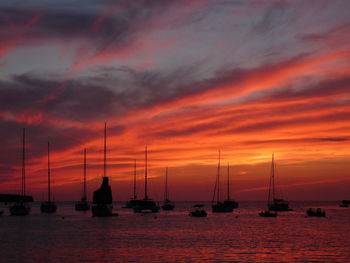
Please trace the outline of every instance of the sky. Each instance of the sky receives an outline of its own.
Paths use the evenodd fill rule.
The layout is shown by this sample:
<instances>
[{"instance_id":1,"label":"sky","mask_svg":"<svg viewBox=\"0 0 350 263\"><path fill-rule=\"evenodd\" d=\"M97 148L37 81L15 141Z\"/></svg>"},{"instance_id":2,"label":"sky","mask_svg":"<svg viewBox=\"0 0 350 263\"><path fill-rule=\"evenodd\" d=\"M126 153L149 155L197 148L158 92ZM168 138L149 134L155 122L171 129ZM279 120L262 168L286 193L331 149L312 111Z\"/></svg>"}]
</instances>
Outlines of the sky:
<instances>
[{"instance_id":1,"label":"sky","mask_svg":"<svg viewBox=\"0 0 350 263\"><path fill-rule=\"evenodd\" d=\"M231 197L237 200L266 200L270 173L271 155L275 154L278 190L280 195L289 200L338 200L350 198L350 17L350 2L346 0L281 1L277 0L205 0L179 1L163 0L110 1L76 0L72 1L44 0L25 1L2 0L0 4L0 134L1 138L0 165L0 193L21 193L22 128L26 128L27 180L27 192L37 200L46 199L47 171L47 141L51 144L52 192L55 200L79 200L82 193L83 164L83 149L87 148L87 178L89 199L100 184L103 173L103 146L104 122L107 122L107 174L110 178L115 201L128 200L132 195L134 159L137 163L137 195L143 197L144 147L148 147L149 197L159 200L163 199L165 167L169 167L169 193L172 200L211 200L217 173L218 151L221 151L221 177L222 199L226 194L227 166L230 165Z\"/></svg>"}]
</instances>

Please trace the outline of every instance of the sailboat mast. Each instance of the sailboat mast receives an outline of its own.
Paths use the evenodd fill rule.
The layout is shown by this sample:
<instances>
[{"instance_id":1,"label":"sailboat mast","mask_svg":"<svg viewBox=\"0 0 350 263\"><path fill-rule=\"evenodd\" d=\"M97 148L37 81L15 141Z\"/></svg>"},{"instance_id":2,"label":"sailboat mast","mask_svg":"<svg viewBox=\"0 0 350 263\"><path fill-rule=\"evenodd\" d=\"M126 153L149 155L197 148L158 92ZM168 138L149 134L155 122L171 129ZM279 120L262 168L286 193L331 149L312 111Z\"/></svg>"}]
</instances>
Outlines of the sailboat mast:
<instances>
[{"instance_id":1,"label":"sailboat mast","mask_svg":"<svg viewBox=\"0 0 350 263\"><path fill-rule=\"evenodd\" d=\"M48 141L48 202L51 202L51 196L50 183L51 185L50 178L50 144Z\"/></svg>"},{"instance_id":2,"label":"sailboat mast","mask_svg":"<svg viewBox=\"0 0 350 263\"><path fill-rule=\"evenodd\" d=\"M166 167L166 171L165 182L165 189L164 196L164 200L167 200L168 198L168 191L167 187L168 181L168 167Z\"/></svg>"},{"instance_id":3,"label":"sailboat mast","mask_svg":"<svg viewBox=\"0 0 350 263\"><path fill-rule=\"evenodd\" d=\"M230 175L229 162L227 165L227 200L230 200Z\"/></svg>"},{"instance_id":4,"label":"sailboat mast","mask_svg":"<svg viewBox=\"0 0 350 263\"><path fill-rule=\"evenodd\" d=\"M133 190L133 199L135 200L137 199L136 192L136 158L134 161L134 175Z\"/></svg>"},{"instance_id":5,"label":"sailboat mast","mask_svg":"<svg viewBox=\"0 0 350 263\"><path fill-rule=\"evenodd\" d=\"M106 162L106 140L107 130L106 132L107 125L105 121L104 134L104 177L106 177L106 167L107 169Z\"/></svg>"},{"instance_id":6,"label":"sailboat mast","mask_svg":"<svg viewBox=\"0 0 350 263\"><path fill-rule=\"evenodd\" d=\"M22 151L22 186L21 193L23 197L26 193L26 178L25 161L25 128L23 128L23 132Z\"/></svg>"},{"instance_id":7,"label":"sailboat mast","mask_svg":"<svg viewBox=\"0 0 350 263\"><path fill-rule=\"evenodd\" d=\"M274 157L274 153L272 156L272 185L273 189L272 187L272 191L273 201L275 198L275 166Z\"/></svg>"},{"instance_id":8,"label":"sailboat mast","mask_svg":"<svg viewBox=\"0 0 350 263\"><path fill-rule=\"evenodd\" d=\"M147 191L147 145L145 148L145 191L144 189L145 195L145 200L149 199L148 198Z\"/></svg>"},{"instance_id":9,"label":"sailboat mast","mask_svg":"<svg viewBox=\"0 0 350 263\"><path fill-rule=\"evenodd\" d=\"M86 201L86 187L87 189L86 184L86 147L84 150L84 177L83 192L83 197Z\"/></svg>"},{"instance_id":10,"label":"sailboat mast","mask_svg":"<svg viewBox=\"0 0 350 263\"><path fill-rule=\"evenodd\" d=\"M218 164L217 177L218 181L217 179L217 202L221 201L220 200L220 149L219 151L219 159Z\"/></svg>"}]
</instances>

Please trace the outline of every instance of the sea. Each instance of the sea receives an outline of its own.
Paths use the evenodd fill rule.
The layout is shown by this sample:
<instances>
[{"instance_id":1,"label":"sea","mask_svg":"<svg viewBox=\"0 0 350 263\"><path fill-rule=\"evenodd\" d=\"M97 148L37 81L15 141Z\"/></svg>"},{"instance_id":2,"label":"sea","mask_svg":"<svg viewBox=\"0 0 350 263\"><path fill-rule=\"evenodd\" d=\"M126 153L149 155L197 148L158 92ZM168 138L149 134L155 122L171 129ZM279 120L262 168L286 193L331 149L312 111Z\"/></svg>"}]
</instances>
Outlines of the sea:
<instances>
[{"instance_id":1,"label":"sea","mask_svg":"<svg viewBox=\"0 0 350 263\"><path fill-rule=\"evenodd\" d=\"M91 217L91 212L78 212L74 210L74 202L59 202L57 214L41 214L39 208L40 203L32 203L31 215L22 217L10 216L8 209L3 203L0 208L5 212L0 218L0 262L8 263L15 262L204 262L350 262L350 208L340 208L338 202L291 202L292 212L280 212L277 218L262 218L257 214L267 206L265 202L240 202L240 207L232 213L211 213L211 202L204 202L208 216L204 218L189 217L189 210L196 202L176 202L175 211L141 214L135 214L132 210L121 208L125 203L114 203L114 210L120 216L104 218ZM326 218L306 217L305 211L310 207L326 209Z\"/></svg>"}]
</instances>

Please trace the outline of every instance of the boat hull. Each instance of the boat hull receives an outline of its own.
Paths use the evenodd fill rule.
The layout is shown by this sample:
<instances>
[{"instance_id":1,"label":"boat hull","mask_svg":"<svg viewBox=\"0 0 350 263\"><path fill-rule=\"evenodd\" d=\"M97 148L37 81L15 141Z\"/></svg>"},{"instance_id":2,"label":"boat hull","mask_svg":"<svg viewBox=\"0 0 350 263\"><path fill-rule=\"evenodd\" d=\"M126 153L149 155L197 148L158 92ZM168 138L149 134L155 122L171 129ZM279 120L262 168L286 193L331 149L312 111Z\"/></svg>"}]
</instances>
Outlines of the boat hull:
<instances>
[{"instance_id":1,"label":"boat hull","mask_svg":"<svg viewBox=\"0 0 350 263\"><path fill-rule=\"evenodd\" d=\"M277 212L272 213L271 211L263 211L259 213L259 216L264 217L277 217Z\"/></svg>"},{"instance_id":2,"label":"boat hull","mask_svg":"<svg viewBox=\"0 0 350 263\"><path fill-rule=\"evenodd\" d=\"M190 216L195 217L205 217L207 216L207 212L203 210L199 210L201 211L191 211L189 214Z\"/></svg>"},{"instance_id":3,"label":"boat hull","mask_svg":"<svg viewBox=\"0 0 350 263\"><path fill-rule=\"evenodd\" d=\"M10 210L10 215L15 216L22 216L29 215L30 213L30 207L24 204L15 204L11 206L10 205L9 212Z\"/></svg>"},{"instance_id":4,"label":"boat hull","mask_svg":"<svg viewBox=\"0 0 350 263\"><path fill-rule=\"evenodd\" d=\"M55 213L57 209L57 205L55 203L51 202L43 202L40 207L41 213Z\"/></svg>"},{"instance_id":5,"label":"boat hull","mask_svg":"<svg viewBox=\"0 0 350 263\"><path fill-rule=\"evenodd\" d=\"M289 202L286 201L282 199L274 199L274 201L270 204L268 206L269 210L274 211L282 212L293 211L293 209L290 209L289 206Z\"/></svg>"},{"instance_id":6,"label":"boat hull","mask_svg":"<svg viewBox=\"0 0 350 263\"><path fill-rule=\"evenodd\" d=\"M164 211L170 211L174 210L175 206L173 202L170 201L166 201L166 203L165 201L161 207Z\"/></svg>"},{"instance_id":7,"label":"boat hull","mask_svg":"<svg viewBox=\"0 0 350 263\"><path fill-rule=\"evenodd\" d=\"M90 210L90 205L89 203L85 201L80 201L82 202L77 202L75 205L75 210L78 211L86 211Z\"/></svg>"},{"instance_id":8,"label":"boat hull","mask_svg":"<svg viewBox=\"0 0 350 263\"><path fill-rule=\"evenodd\" d=\"M140 200L140 202L136 205L133 208L134 212L137 213L155 213L159 212L160 208L154 201L150 200Z\"/></svg>"},{"instance_id":9,"label":"boat hull","mask_svg":"<svg viewBox=\"0 0 350 263\"><path fill-rule=\"evenodd\" d=\"M311 209L308 209L306 212L307 216L312 217L324 217L326 216L326 212L322 210L319 208L315 210Z\"/></svg>"},{"instance_id":10,"label":"boat hull","mask_svg":"<svg viewBox=\"0 0 350 263\"><path fill-rule=\"evenodd\" d=\"M238 202L231 200L225 200L224 203L225 206L228 207L232 207L233 209L237 209L239 206Z\"/></svg>"},{"instance_id":11,"label":"boat hull","mask_svg":"<svg viewBox=\"0 0 350 263\"><path fill-rule=\"evenodd\" d=\"M219 203L212 205L212 212L215 213L229 213L233 212L234 208L232 205L227 205L223 203Z\"/></svg>"},{"instance_id":12,"label":"boat hull","mask_svg":"<svg viewBox=\"0 0 350 263\"><path fill-rule=\"evenodd\" d=\"M127 208L131 209L135 206L139 204L142 200L132 199L131 200L127 202L125 206L122 208Z\"/></svg>"}]
</instances>

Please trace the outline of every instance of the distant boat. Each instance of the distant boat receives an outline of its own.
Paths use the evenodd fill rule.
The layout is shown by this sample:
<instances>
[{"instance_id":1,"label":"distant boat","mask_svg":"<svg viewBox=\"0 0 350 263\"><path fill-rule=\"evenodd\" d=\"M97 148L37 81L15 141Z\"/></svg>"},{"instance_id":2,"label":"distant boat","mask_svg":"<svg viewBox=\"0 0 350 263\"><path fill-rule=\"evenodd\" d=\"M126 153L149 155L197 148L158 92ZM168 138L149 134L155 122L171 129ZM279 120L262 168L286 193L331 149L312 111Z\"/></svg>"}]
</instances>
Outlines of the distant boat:
<instances>
[{"instance_id":1,"label":"distant boat","mask_svg":"<svg viewBox=\"0 0 350 263\"><path fill-rule=\"evenodd\" d=\"M350 203L350 200L342 200L342 203L338 206L341 207L349 207Z\"/></svg>"},{"instance_id":2,"label":"distant boat","mask_svg":"<svg viewBox=\"0 0 350 263\"><path fill-rule=\"evenodd\" d=\"M25 199L24 198L9 207L10 214L13 216L22 216L29 215L30 211L30 208L28 204L24 201ZM25 154L25 128L23 128L22 147L22 176L21 191L21 195L22 197L26 196L26 177Z\"/></svg>"},{"instance_id":3,"label":"distant boat","mask_svg":"<svg viewBox=\"0 0 350 263\"><path fill-rule=\"evenodd\" d=\"M323 210L320 208L318 208L314 210L313 208L309 208L306 212L307 216L314 217L325 217L326 215L326 214L325 210Z\"/></svg>"},{"instance_id":4,"label":"distant boat","mask_svg":"<svg viewBox=\"0 0 350 263\"><path fill-rule=\"evenodd\" d=\"M50 145L48 141L48 201L44 202L41 203L40 209L42 213L55 213L57 209L57 205L53 202L51 200L51 189L50 172Z\"/></svg>"},{"instance_id":5,"label":"distant boat","mask_svg":"<svg viewBox=\"0 0 350 263\"><path fill-rule=\"evenodd\" d=\"M149 198L148 199L147 186L147 145L145 148L145 191L144 189L145 194L144 199L139 201L134 207L133 205L133 209L135 213L149 212L154 213L159 212L160 207L156 203L156 202Z\"/></svg>"},{"instance_id":6,"label":"distant boat","mask_svg":"<svg viewBox=\"0 0 350 263\"><path fill-rule=\"evenodd\" d=\"M75 204L75 210L78 211L87 211L90 209L90 205L87 201L86 186L86 149L84 149L84 171L83 176L84 174L83 181L83 196L80 201Z\"/></svg>"},{"instance_id":7,"label":"distant boat","mask_svg":"<svg viewBox=\"0 0 350 263\"><path fill-rule=\"evenodd\" d=\"M229 212L230 210L231 209L237 209L239 205L238 202L235 201L231 199L230 194L230 168L228 163L227 168L227 198L228 199L224 200L224 206Z\"/></svg>"},{"instance_id":8,"label":"distant boat","mask_svg":"<svg viewBox=\"0 0 350 263\"><path fill-rule=\"evenodd\" d=\"M267 211L262 211L258 214L262 217L277 217L277 212L275 211L265 210Z\"/></svg>"},{"instance_id":9,"label":"distant boat","mask_svg":"<svg viewBox=\"0 0 350 263\"><path fill-rule=\"evenodd\" d=\"M94 217L102 217L115 216L119 215L117 213L113 214L112 212L113 208L112 201L112 193L111 188L109 184L109 179L106 175L106 143L107 125L105 121L104 134L104 174L101 186L98 190L94 191L93 196L93 198L92 213Z\"/></svg>"},{"instance_id":10,"label":"distant boat","mask_svg":"<svg viewBox=\"0 0 350 263\"><path fill-rule=\"evenodd\" d=\"M166 167L165 185L164 196L164 198L163 205L161 206L163 210L168 211L173 210L175 206L173 202L169 200L168 193L168 167Z\"/></svg>"},{"instance_id":11,"label":"distant boat","mask_svg":"<svg viewBox=\"0 0 350 263\"><path fill-rule=\"evenodd\" d=\"M137 205L139 204L140 200L137 199L136 188L136 160L134 160L134 170L133 187L133 197L128 201L127 202L125 206L122 208L132 208Z\"/></svg>"},{"instance_id":12,"label":"distant boat","mask_svg":"<svg viewBox=\"0 0 350 263\"><path fill-rule=\"evenodd\" d=\"M220 196L220 150L219 152L219 158L218 162L216 180L214 188L214 192L212 202L212 212L217 213L228 213L233 212L234 208L238 206L238 205L235 201L231 200L230 201L229 190L229 178L228 181L228 195L227 199L223 202L221 201ZM216 196L216 203L214 203L215 198Z\"/></svg>"},{"instance_id":13,"label":"distant boat","mask_svg":"<svg viewBox=\"0 0 350 263\"><path fill-rule=\"evenodd\" d=\"M202 204L197 204L193 206L189 214L189 216L196 217L205 217L207 216L207 212L204 209L204 205Z\"/></svg>"},{"instance_id":14,"label":"distant boat","mask_svg":"<svg viewBox=\"0 0 350 263\"><path fill-rule=\"evenodd\" d=\"M275 192L275 169L274 154L272 154L271 174L270 180L269 197L269 205L268 203L269 210L276 211L293 211L293 209L290 209L289 206L289 202L281 198L276 198ZM270 200L271 188L272 185L272 200Z\"/></svg>"},{"instance_id":15,"label":"distant boat","mask_svg":"<svg viewBox=\"0 0 350 263\"><path fill-rule=\"evenodd\" d=\"M269 189L268 193L267 204L268 210L259 212L259 215L262 217L277 217L277 213L276 210L273 210L275 212L270 211L273 209L270 208L271 202L271 189L272 187L273 197L274 200L274 191L275 193L274 186L274 155L272 155L272 159L271 174L269 182Z\"/></svg>"}]
</instances>

